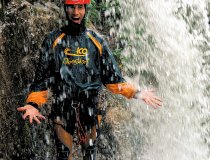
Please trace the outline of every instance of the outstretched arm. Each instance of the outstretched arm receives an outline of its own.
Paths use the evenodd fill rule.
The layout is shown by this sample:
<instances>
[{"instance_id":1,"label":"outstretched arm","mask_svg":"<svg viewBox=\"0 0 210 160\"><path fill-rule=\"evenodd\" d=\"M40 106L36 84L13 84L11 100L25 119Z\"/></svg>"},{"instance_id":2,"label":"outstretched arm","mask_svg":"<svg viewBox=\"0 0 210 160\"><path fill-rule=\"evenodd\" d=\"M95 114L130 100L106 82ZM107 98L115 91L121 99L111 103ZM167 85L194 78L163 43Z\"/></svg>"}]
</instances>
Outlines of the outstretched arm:
<instances>
[{"instance_id":1,"label":"outstretched arm","mask_svg":"<svg viewBox=\"0 0 210 160\"><path fill-rule=\"evenodd\" d=\"M46 104L48 97L48 85L50 75L50 71L52 68L53 67L49 65L49 57L50 59L49 50L51 45L47 38L44 42L42 46L42 48L40 54L39 62L37 67L36 70L35 78L30 88L30 92L26 100L26 105L22 107L17 108L17 110L24 113L22 117L23 117L24 121L27 118L29 118L30 123L33 123L33 120L37 122L38 123L42 123L39 121L45 119L45 117L44 116L40 114L39 109L45 104Z\"/></svg>"},{"instance_id":2,"label":"outstretched arm","mask_svg":"<svg viewBox=\"0 0 210 160\"><path fill-rule=\"evenodd\" d=\"M155 95L155 90L153 89L147 89L140 91L135 88L134 85L131 84L127 82L123 82L125 83L108 84L106 86L112 93L116 94L120 94L130 99L131 98L139 99L144 101L147 104L153 107L153 108L157 108L161 106L162 106L162 99L159 97Z\"/></svg>"},{"instance_id":3,"label":"outstretched arm","mask_svg":"<svg viewBox=\"0 0 210 160\"><path fill-rule=\"evenodd\" d=\"M162 101L161 98L155 95L155 91L152 89L150 89L139 91L138 90L135 86L125 81L125 80L122 76L118 66L106 42L103 45L103 53L101 59L101 69L102 67L101 78L103 83L106 87L108 89L113 93L116 94L120 94L130 99L131 98L140 99L144 101L147 104L155 108L157 108L162 105Z\"/></svg>"}]
</instances>

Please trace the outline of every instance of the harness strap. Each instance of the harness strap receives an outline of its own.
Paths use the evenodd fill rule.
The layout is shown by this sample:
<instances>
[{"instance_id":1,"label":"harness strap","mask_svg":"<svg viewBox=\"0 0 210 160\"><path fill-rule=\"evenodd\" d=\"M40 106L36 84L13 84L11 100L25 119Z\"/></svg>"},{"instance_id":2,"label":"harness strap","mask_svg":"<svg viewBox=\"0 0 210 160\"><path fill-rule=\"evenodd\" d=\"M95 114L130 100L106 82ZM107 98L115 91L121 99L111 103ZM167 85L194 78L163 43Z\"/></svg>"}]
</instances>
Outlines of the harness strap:
<instances>
[{"instance_id":1,"label":"harness strap","mask_svg":"<svg viewBox=\"0 0 210 160\"><path fill-rule=\"evenodd\" d=\"M85 143L86 139L87 141L87 136L83 127L80 121L80 117L79 113L80 115L79 110L80 104L78 104L77 107L72 106L72 107L75 111L76 121L76 130L78 138L77 146L78 145L82 144L80 143Z\"/></svg>"}]
</instances>

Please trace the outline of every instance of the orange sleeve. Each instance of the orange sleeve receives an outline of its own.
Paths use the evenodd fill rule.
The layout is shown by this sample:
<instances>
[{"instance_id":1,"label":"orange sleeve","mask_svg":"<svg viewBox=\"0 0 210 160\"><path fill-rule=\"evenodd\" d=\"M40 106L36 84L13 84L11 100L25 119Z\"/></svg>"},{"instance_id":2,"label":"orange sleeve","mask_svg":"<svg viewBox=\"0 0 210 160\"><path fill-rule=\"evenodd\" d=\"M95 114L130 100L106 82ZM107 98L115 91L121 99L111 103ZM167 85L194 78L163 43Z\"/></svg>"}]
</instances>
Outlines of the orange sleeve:
<instances>
[{"instance_id":1,"label":"orange sleeve","mask_svg":"<svg viewBox=\"0 0 210 160\"><path fill-rule=\"evenodd\" d=\"M39 106L41 106L47 103L48 97L48 92L46 89L45 91L33 92L31 92L28 96L27 101L26 99L26 103L31 102L35 103Z\"/></svg>"},{"instance_id":2,"label":"orange sleeve","mask_svg":"<svg viewBox=\"0 0 210 160\"><path fill-rule=\"evenodd\" d=\"M129 84L131 83L124 82L124 83L108 84L106 84L106 86L112 93L117 94L121 94L126 97L130 99L131 98L133 98L137 90L134 86L135 85Z\"/></svg>"}]
</instances>

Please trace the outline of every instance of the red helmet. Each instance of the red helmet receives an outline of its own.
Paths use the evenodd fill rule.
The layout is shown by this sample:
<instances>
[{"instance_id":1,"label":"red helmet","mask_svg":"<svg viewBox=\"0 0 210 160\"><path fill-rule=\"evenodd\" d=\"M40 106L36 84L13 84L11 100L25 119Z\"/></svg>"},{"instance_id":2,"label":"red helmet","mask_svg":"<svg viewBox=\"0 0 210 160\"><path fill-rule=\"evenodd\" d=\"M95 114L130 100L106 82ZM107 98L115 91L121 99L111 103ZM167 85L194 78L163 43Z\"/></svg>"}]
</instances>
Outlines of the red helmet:
<instances>
[{"instance_id":1,"label":"red helmet","mask_svg":"<svg viewBox=\"0 0 210 160\"><path fill-rule=\"evenodd\" d=\"M92 0L65 0L64 4L65 2L66 5L70 4L68 5L73 4L90 4L90 1Z\"/></svg>"}]
</instances>

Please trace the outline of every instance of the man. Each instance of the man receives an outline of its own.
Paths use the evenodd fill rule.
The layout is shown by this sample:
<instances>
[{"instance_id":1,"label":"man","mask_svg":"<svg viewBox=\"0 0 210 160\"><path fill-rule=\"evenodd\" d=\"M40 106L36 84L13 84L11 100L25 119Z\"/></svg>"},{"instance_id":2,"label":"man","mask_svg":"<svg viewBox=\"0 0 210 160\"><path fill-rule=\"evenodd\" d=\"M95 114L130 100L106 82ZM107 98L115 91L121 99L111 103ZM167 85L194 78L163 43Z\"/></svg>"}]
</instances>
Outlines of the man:
<instances>
[{"instance_id":1,"label":"man","mask_svg":"<svg viewBox=\"0 0 210 160\"><path fill-rule=\"evenodd\" d=\"M85 160L95 159L95 143L97 136L97 131L99 127L98 112L97 106L98 104L98 93L102 88L103 84L112 92L116 94L121 94L128 98L135 98L144 100L148 104L156 108L162 105L161 99L154 95L154 90L144 90L140 92L135 87L124 80L113 56L106 42L95 32L86 28L85 23L85 19L87 12L87 6L90 2L90 0L65 0L64 5L68 24L60 29L52 33L45 39L42 47L41 54L34 82L31 86L31 92L28 96L25 106L18 108L18 111L24 112L23 119L29 118L30 123L36 122L41 124L41 120L46 118L39 112L39 108L47 102L48 93L48 89L51 89L55 100L54 101L52 115L55 126L54 125L55 131L59 141L63 143L69 152L65 155L61 155L62 151L58 145L58 159L66 159L71 160L73 156L72 148L74 136L78 139L76 143L82 146Z\"/></svg>"}]
</instances>

